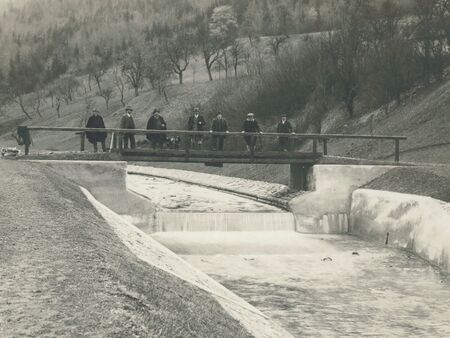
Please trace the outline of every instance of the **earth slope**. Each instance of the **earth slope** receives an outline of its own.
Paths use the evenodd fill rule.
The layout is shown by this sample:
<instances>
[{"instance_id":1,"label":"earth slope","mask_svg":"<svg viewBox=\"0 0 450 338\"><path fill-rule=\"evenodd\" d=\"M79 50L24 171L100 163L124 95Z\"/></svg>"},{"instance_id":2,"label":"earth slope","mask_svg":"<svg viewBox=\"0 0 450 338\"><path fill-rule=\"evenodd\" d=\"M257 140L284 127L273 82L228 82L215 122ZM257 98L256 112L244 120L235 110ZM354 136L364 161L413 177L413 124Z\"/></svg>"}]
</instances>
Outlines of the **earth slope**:
<instances>
[{"instance_id":1,"label":"earth slope","mask_svg":"<svg viewBox=\"0 0 450 338\"><path fill-rule=\"evenodd\" d=\"M168 337L249 337L250 335L238 322L231 318L215 300L205 292L163 271L138 260L127 248L85 197L77 186L62 178L49 169L29 163L0 160L0 184L2 191L0 198L2 209L0 216L0 254L2 258L0 266L0 337L23 336L49 336Z\"/></svg>"}]
</instances>

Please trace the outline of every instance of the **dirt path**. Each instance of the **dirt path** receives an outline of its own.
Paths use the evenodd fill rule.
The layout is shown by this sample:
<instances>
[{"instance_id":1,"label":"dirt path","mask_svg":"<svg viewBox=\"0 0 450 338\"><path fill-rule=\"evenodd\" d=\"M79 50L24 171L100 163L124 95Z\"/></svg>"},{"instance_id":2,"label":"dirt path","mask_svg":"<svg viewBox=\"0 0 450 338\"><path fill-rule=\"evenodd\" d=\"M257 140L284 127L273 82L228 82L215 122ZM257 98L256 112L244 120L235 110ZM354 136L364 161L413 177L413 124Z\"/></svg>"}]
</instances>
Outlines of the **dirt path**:
<instances>
[{"instance_id":1,"label":"dirt path","mask_svg":"<svg viewBox=\"0 0 450 338\"><path fill-rule=\"evenodd\" d=\"M82 194L80 189L48 169L29 163L0 160L0 258L0 337L24 337L100 336L117 337L249 337L248 332L225 312L222 307L205 292L139 260L128 250Z\"/></svg>"}]
</instances>

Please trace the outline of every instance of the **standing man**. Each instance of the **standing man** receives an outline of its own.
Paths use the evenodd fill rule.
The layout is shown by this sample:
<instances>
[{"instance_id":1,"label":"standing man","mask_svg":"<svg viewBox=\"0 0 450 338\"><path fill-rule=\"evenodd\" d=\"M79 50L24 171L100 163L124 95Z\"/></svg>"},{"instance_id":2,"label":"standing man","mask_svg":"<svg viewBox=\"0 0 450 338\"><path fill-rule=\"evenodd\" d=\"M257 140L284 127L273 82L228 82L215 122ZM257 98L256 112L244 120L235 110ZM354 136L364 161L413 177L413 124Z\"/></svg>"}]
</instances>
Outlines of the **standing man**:
<instances>
[{"instance_id":1,"label":"standing man","mask_svg":"<svg viewBox=\"0 0 450 338\"><path fill-rule=\"evenodd\" d=\"M223 116L221 112L220 112L216 114L216 118L213 120L212 125L210 132L224 132L229 133L227 121L223 118ZM224 142L226 136L224 135L213 135L212 138L212 144L213 150L223 150Z\"/></svg>"},{"instance_id":2,"label":"standing man","mask_svg":"<svg viewBox=\"0 0 450 338\"><path fill-rule=\"evenodd\" d=\"M167 126L165 121L161 115L160 116L160 111L159 109L155 109L152 114L152 115L149 119L147 125L147 130L167 130ZM165 133L160 133L162 134L147 134L147 139L152 143L152 147L154 148L159 147L157 148L162 149L167 137Z\"/></svg>"},{"instance_id":3,"label":"standing man","mask_svg":"<svg viewBox=\"0 0 450 338\"><path fill-rule=\"evenodd\" d=\"M191 131L203 131L206 124L204 117L200 114L200 110L197 106L193 111L193 115L189 117L188 124L188 130ZM202 143L202 135L192 135L190 139L191 144L192 148L196 148L201 149Z\"/></svg>"},{"instance_id":4,"label":"standing man","mask_svg":"<svg viewBox=\"0 0 450 338\"><path fill-rule=\"evenodd\" d=\"M121 120L120 127L122 129L135 129L135 124L132 116L131 115L133 111L133 109L129 106L127 106L125 110L125 114L123 115ZM135 149L135 138L134 134L130 133L127 133L123 134L123 144L125 149L129 148L128 147L128 141L130 141L130 145L131 149Z\"/></svg>"},{"instance_id":5,"label":"standing man","mask_svg":"<svg viewBox=\"0 0 450 338\"><path fill-rule=\"evenodd\" d=\"M261 130L258 123L255 119L253 113L248 113L246 119L243 124L242 129L242 133L258 133L262 134ZM244 136L244 139L246 143L247 149L249 151L254 151L257 139L257 136Z\"/></svg>"},{"instance_id":6,"label":"standing man","mask_svg":"<svg viewBox=\"0 0 450 338\"><path fill-rule=\"evenodd\" d=\"M86 135L87 138L90 143L93 144L94 152L98 152L97 142L100 142L102 147L102 151L106 153L106 146L105 141L107 136L107 132L87 132ZM102 116L99 115L99 110L95 108L92 110L92 114L87 121L86 128L97 128L104 129L105 125Z\"/></svg>"},{"instance_id":7,"label":"standing man","mask_svg":"<svg viewBox=\"0 0 450 338\"><path fill-rule=\"evenodd\" d=\"M281 120L279 123L277 127L277 133L283 133L288 134L293 133L293 129L291 123L287 120L287 116L288 115L284 114L281 116ZM278 137L280 149L283 151L287 151L290 150L290 139L287 137Z\"/></svg>"}]
</instances>

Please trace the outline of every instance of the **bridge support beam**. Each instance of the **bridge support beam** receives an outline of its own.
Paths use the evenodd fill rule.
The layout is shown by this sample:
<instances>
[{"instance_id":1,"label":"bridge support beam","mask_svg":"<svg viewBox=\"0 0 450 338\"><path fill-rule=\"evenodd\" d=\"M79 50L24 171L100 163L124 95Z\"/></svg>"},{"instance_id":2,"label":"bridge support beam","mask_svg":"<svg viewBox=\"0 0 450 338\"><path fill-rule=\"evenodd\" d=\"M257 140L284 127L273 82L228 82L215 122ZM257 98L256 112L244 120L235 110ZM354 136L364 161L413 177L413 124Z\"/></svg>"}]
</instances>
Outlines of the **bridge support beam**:
<instances>
[{"instance_id":1,"label":"bridge support beam","mask_svg":"<svg viewBox=\"0 0 450 338\"><path fill-rule=\"evenodd\" d=\"M296 190L307 191L308 189L308 174L311 169L312 169L312 165L308 165L297 163L291 163L290 166L290 173L289 188L292 190Z\"/></svg>"}]
</instances>

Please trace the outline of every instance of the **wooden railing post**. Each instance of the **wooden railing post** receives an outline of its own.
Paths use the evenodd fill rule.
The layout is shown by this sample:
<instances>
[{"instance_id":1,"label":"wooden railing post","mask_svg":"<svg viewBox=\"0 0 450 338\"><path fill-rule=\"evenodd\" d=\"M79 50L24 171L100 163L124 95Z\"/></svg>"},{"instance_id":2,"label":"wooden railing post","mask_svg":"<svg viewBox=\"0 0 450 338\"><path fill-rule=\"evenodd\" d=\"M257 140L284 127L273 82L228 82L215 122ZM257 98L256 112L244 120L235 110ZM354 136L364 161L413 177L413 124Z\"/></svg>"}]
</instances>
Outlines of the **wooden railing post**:
<instances>
[{"instance_id":1,"label":"wooden railing post","mask_svg":"<svg viewBox=\"0 0 450 338\"><path fill-rule=\"evenodd\" d=\"M317 140L315 137L313 140L313 152L314 154L317 153Z\"/></svg>"},{"instance_id":2,"label":"wooden railing post","mask_svg":"<svg viewBox=\"0 0 450 338\"><path fill-rule=\"evenodd\" d=\"M124 140L123 139L124 135L122 133L118 133L118 145L119 153L122 153L123 149L123 144Z\"/></svg>"},{"instance_id":3,"label":"wooden railing post","mask_svg":"<svg viewBox=\"0 0 450 338\"><path fill-rule=\"evenodd\" d=\"M117 137L116 133L113 132L111 135L110 150L110 152L112 152L116 151L117 147Z\"/></svg>"},{"instance_id":4,"label":"wooden railing post","mask_svg":"<svg viewBox=\"0 0 450 338\"><path fill-rule=\"evenodd\" d=\"M290 151L294 151L295 148L294 143L294 139L293 137L289 137L289 143L288 148L289 146L288 150Z\"/></svg>"},{"instance_id":5,"label":"wooden railing post","mask_svg":"<svg viewBox=\"0 0 450 338\"><path fill-rule=\"evenodd\" d=\"M395 139L395 162L399 163L398 162L400 161L400 141L399 139Z\"/></svg>"},{"instance_id":6,"label":"wooden railing post","mask_svg":"<svg viewBox=\"0 0 450 338\"><path fill-rule=\"evenodd\" d=\"M80 135L80 151L85 151L85 145L86 133L84 132L79 133Z\"/></svg>"},{"instance_id":7,"label":"wooden railing post","mask_svg":"<svg viewBox=\"0 0 450 338\"><path fill-rule=\"evenodd\" d=\"M328 146L327 148L328 143L328 139L324 138L326 139L323 139L323 155L328 155Z\"/></svg>"},{"instance_id":8,"label":"wooden railing post","mask_svg":"<svg viewBox=\"0 0 450 338\"><path fill-rule=\"evenodd\" d=\"M185 157L186 161L188 161L190 156L190 151L191 139L191 135L187 134L186 133L185 142Z\"/></svg>"}]
</instances>

